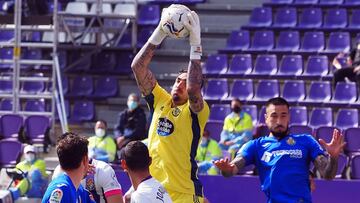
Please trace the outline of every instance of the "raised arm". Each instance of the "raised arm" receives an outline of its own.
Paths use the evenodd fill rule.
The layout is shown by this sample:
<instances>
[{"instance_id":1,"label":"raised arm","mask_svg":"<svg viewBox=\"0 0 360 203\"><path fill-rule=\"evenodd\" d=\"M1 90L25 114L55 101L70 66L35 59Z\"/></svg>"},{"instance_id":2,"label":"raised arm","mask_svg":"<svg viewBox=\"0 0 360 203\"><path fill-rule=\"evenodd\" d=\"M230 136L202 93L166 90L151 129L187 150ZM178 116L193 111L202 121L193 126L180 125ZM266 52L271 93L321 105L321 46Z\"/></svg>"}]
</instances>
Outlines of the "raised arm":
<instances>
[{"instance_id":1,"label":"raised arm","mask_svg":"<svg viewBox=\"0 0 360 203\"><path fill-rule=\"evenodd\" d=\"M335 129L333 133L333 135L332 139L330 143L325 143L325 141L321 139L319 141L322 146L326 149L329 155L329 157L325 157L324 155L320 155L315 159L314 163L317 169L320 173L322 178L329 179L327 180L333 179L336 175L338 167L338 157L346 143L344 142L343 137L337 129Z\"/></svg>"},{"instance_id":2,"label":"raised arm","mask_svg":"<svg viewBox=\"0 0 360 203\"><path fill-rule=\"evenodd\" d=\"M202 52L200 32L200 23L198 15L192 10L187 16L190 22L184 22L185 27L189 30L190 33L189 40L191 48L190 53L190 60L188 68L187 81L187 90L189 97L190 107L193 112L199 112L203 109L204 105L203 98L201 93L201 89L203 81L201 63L200 59L201 59Z\"/></svg>"}]
</instances>

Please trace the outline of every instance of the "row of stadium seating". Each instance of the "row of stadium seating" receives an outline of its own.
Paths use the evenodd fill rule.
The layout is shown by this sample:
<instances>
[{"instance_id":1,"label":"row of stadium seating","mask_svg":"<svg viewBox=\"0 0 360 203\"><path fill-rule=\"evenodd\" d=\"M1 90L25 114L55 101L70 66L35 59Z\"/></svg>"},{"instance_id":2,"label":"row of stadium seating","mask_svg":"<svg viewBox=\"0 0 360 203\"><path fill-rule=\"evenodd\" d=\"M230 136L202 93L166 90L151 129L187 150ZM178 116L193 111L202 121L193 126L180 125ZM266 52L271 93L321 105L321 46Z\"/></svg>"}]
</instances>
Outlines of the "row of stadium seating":
<instances>
[{"instance_id":1,"label":"row of stadium seating","mask_svg":"<svg viewBox=\"0 0 360 203\"><path fill-rule=\"evenodd\" d=\"M270 0L264 3L265 6L272 6L276 7L281 6L300 6L298 7L315 6L326 7L330 6L332 7L337 6L352 7L356 6L360 6L360 0Z\"/></svg>"}]
</instances>

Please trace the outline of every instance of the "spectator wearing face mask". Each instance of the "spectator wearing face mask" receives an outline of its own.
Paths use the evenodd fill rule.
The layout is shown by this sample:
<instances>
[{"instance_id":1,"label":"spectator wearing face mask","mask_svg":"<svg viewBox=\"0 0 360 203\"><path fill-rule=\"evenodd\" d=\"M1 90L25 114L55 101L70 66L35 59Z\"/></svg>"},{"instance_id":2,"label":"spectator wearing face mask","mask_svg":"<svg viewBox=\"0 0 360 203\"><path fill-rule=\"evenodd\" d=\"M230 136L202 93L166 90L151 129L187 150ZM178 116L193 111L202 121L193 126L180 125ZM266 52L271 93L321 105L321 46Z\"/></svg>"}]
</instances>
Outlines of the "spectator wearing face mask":
<instances>
[{"instance_id":1,"label":"spectator wearing face mask","mask_svg":"<svg viewBox=\"0 0 360 203\"><path fill-rule=\"evenodd\" d=\"M198 163L198 170L199 174L217 175L219 174L217 168L213 165L213 161L218 160L223 157L222 152L222 151L217 141L211 138L210 137L210 133L209 131L205 129L202 137L201 142L197 150L196 158L195 158Z\"/></svg>"},{"instance_id":2,"label":"spectator wearing face mask","mask_svg":"<svg viewBox=\"0 0 360 203\"><path fill-rule=\"evenodd\" d=\"M146 128L146 116L144 111L139 105L140 97L132 92L128 97L127 104L128 108L123 111L119 114L119 119L114 131L115 131L115 135L117 143L118 148L121 149L126 146L126 144L132 141L145 139L147 137Z\"/></svg>"},{"instance_id":3,"label":"spectator wearing face mask","mask_svg":"<svg viewBox=\"0 0 360 203\"><path fill-rule=\"evenodd\" d=\"M38 158L36 154L34 146L30 145L24 146L24 160L17 164L15 168L23 173L24 177L21 181L17 183L15 187L9 189L11 193L14 201L21 196L26 196L32 198L41 198L44 194L47 186L47 182L46 165L44 160Z\"/></svg>"},{"instance_id":4,"label":"spectator wearing face mask","mask_svg":"<svg viewBox=\"0 0 360 203\"><path fill-rule=\"evenodd\" d=\"M221 133L220 146L222 150L226 150L230 153L231 157L234 157L236 152L240 149L241 146L252 139L252 132L253 128L252 119L250 115L245 112L241 109L242 105L240 99L234 98L231 102L231 106L232 112L225 118L224 123L223 129Z\"/></svg>"},{"instance_id":5,"label":"spectator wearing face mask","mask_svg":"<svg viewBox=\"0 0 360 203\"><path fill-rule=\"evenodd\" d=\"M88 139L89 143L88 147L89 157L94 159L99 160L106 162L110 162L114 161L116 152L116 145L114 140L113 137L107 135L107 125L106 121L102 120L98 120L96 123L94 130L95 130L95 136L93 136Z\"/></svg>"}]
</instances>

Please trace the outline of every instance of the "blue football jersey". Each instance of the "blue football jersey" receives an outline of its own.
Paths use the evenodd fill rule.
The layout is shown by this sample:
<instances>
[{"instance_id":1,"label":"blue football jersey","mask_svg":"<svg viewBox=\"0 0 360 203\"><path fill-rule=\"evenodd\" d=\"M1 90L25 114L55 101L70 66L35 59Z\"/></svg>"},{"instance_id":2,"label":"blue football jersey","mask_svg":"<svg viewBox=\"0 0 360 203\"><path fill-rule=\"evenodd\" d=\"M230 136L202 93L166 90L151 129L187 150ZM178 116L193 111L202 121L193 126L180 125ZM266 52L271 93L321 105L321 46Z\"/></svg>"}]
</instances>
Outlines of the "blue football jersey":
<instances>
[{"instance_id":1,"label":"blue football jersey","mask_svg":"<svg viewBox=\"0 0 360 203\"><path fill-rule=\"evenodd\" d=\"M81 201L79 197L79 195L69 176L65 174L62 174L52 181L51 182L48 187L43 197L42 202L43 203L80 203Z\"/></svg>"},{"instance_id":2,"label":"blue football jersey","mask_svg":"<svg viewBox=\"0 0 360 203\"><path fill-rule=\"evenodd\" d=\"M284 203L311 202L311 195L309 177L309 169L311 161L315 160L317 156L326 154L319 144L311 135L303 134L298 135L292 134L280 140L270 136L258 138L247 143L239 150L238 156L243 156L246 161L246 165L253 164L258 168L262 189L268 198L268 203Z\"/></svg>"}]
</instances>

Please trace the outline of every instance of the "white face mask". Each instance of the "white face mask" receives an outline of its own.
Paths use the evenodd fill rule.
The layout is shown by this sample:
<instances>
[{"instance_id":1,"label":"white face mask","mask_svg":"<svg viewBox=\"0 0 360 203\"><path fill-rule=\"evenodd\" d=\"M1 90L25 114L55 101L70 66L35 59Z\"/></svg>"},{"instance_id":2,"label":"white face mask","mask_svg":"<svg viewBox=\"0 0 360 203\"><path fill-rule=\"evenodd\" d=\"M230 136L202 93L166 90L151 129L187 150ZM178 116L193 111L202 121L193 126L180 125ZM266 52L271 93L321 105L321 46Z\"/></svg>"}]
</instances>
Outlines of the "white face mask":
<instances>
[{"instance_id":1,"label":"white face mask","mask_svg":"<svg viewBox=\"0 0 360 203\"><path fill-rule=\"evenodd\" d=\"M35 154L31 153L28 153L24 155L25 160L30 163L32 163L35 159Z\"/></svg>"},{"instance_id":2,"label":"white face mask","mask_svg":"<svg viewBox=\"0 0 360 203\"><path fill-rule=\"evenodd\" d=\"M105 130L101 128L97 128L95 131L96 136L101 138L102 137L106 136L105 135Z\"/></svg>"}]
</instances>

